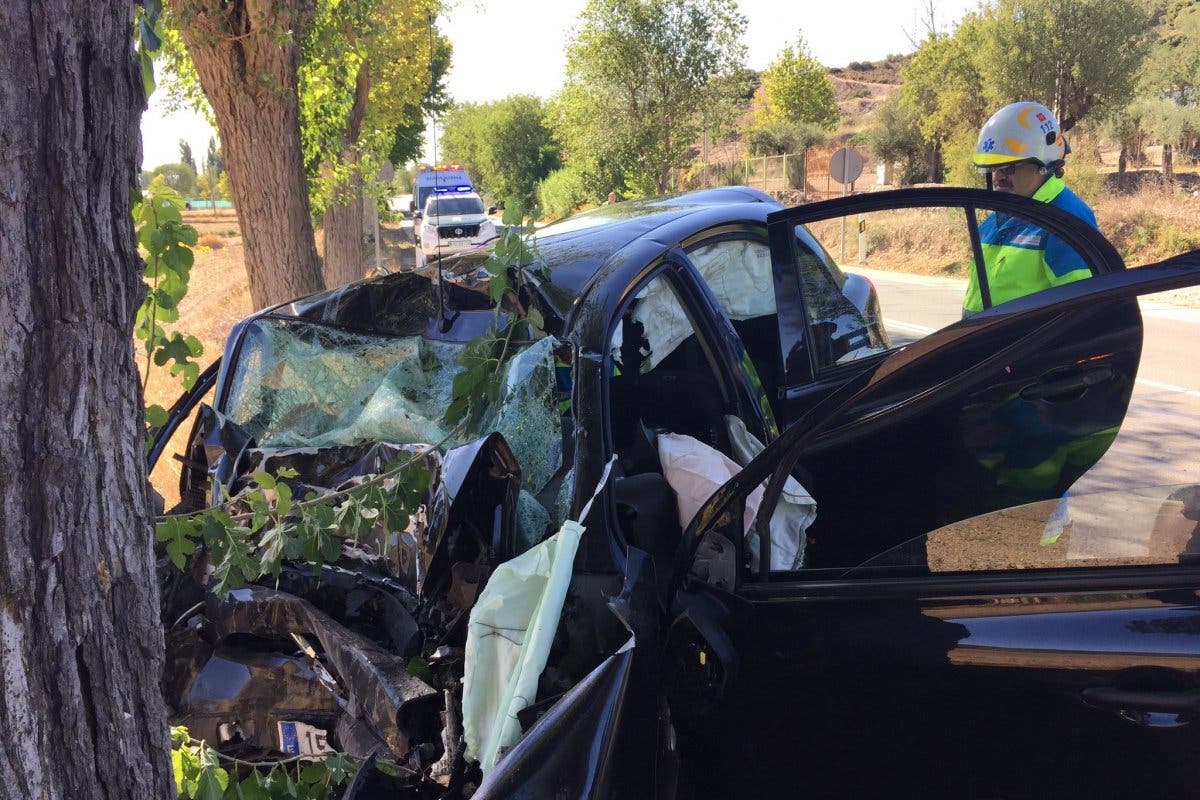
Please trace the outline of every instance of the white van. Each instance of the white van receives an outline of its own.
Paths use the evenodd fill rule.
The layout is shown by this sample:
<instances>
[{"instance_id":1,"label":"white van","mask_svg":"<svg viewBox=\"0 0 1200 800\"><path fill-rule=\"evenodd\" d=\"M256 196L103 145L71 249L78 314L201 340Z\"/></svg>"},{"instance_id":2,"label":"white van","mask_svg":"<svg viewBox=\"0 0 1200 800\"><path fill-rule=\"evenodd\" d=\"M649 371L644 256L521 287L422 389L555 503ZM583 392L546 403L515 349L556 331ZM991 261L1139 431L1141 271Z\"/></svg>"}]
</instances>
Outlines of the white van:
<instances>
[{"instance_id":1,"label":"white van","mask_svg":"<svg viewBox=\"0 0 1200 800\"><path fill-rule=\"evenodd\" d=\"M422 217L413 227L423 253L427 259L449 256L482 244L496 237L497 233L494 222L487 216L487 210L479 194L469 193L437 193L430 196L426 202Z\"/></svg>"}]
</instances>

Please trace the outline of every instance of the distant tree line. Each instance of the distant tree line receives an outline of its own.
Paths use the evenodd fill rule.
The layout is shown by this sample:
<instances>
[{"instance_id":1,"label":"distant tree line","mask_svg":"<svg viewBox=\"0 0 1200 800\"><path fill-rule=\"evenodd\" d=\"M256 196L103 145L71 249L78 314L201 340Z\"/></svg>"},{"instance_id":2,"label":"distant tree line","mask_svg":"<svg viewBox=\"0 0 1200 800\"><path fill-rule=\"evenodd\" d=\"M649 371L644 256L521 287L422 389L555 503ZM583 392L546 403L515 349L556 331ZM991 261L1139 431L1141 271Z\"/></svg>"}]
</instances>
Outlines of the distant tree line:
<instances>
[{"instance_id":1,"label":"distant tree line","mask_svg":"<svg viewBox=\"0 0 1200 800\"><path fill-rule=\"evenodd\" d=\"M926 35L903 72L901 90L879 110L870 140L877 157L900 165L905 181L977 181L968 164L978 130L996 108L1022 98L1042 102L1056 113L1070 141L1103 135L1121 144L1119 168L1123 171L1132 152L1150 141L1163 145L1163 172L1171 176L1173 150L1195 153L1200 126L1197 92L1200 85L1200 7L1189 0L996 0L967 15L951 33L939 30L932 19L926 19Z\"/></svg>"},{"instance_id":2,"label":"distant tree line","mask_svg":"<svg viewBox=\"0 0 1200 800\"><path fill-rule=\"evenodd\" d=\"M459 105L443 118L442 160L463 162L482 189L498 201L560 217L583 204L600 202L613 192L623 199L681 189L679 177L687 166L706 157L706 145L734 134L757 92L760 111L749 131L748 144L753 152L795 152L824 139L840 120L832 86L823 67L809 55L801 38L781 51L761 78L745 68L744 20L733 0L590 0L567 50L567 73L564 87L546 103L524 95L489 103Z\"/></svg>"}]
</instances>

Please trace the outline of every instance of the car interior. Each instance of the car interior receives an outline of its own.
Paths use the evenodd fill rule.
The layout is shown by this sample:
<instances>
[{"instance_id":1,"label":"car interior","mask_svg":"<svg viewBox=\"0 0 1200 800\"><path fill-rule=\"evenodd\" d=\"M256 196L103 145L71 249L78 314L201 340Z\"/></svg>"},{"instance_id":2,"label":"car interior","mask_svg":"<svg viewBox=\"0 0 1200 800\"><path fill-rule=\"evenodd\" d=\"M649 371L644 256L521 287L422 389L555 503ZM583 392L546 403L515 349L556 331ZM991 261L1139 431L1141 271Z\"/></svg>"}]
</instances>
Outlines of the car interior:
<instances>
[{"instance_id":1,"label":"car interior","mask_svg":"<svg viewBox=\"0 0 1200 800\"><path fill-rule=\"evenodd\" d=\"M656 438L667 433L688 435L729 457L733 456L725 417L732 409L682 307L662 277L652 280L625 310L612 341L614 368L609 381L610 427L619 465L613 485L620 528L629 543L650 553L664 589L683 530L675 491L665 478Z\"/></svg>"}]
</instances>

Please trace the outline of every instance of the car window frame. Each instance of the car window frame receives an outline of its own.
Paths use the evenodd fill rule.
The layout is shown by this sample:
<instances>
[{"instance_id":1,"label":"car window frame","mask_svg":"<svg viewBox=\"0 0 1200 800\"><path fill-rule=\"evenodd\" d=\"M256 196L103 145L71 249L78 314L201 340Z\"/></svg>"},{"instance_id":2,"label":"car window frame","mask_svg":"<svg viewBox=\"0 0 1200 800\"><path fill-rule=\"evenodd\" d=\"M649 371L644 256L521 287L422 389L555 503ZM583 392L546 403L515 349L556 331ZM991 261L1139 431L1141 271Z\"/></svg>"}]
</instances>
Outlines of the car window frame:
<instances>
[{"instance_id":1,"label":"car window frame","mask_svg":"<svg viewBox=\"0 0 1200 800\"><path fill-rule=\"evenodd\" d=\"M752 581L743 559L744 535L735 544L735 593L765 597L794 596L797 591L839 591L848 587L863 587L868 595L878 587L915 587L916 592L935 587L983 586L987 591L1000 591L1007 586L1032 587L1093 586L1146 586L1149 579L1162 586L1195 585L1200 575L1200 565L1118 565L1024 571L1020 570L982 571L976 573L897 577L841 577L856 567L821 568L803 573L773 573L762 564ZM821 417L814 412L815 421L802 419L773 442L749 464L709 498L687 528L675 561L672 594L685 584L701 541L728 514L740 515L746 495L767 482L758 518L753 522L759 533L760 555L770 552L769 513L779 498L786 478L805 456L820 448L837 445L839 432L862 424L827 427L822 423L836 421L841 415ZM952 343L987 327L1049 311L1057 313L1044 324L1054 324L1064 316L1092 306L1096 294L1107 299L1128 298L1200 284L1197 273L1200 267L1191 253L1111 277L1111 286L1092 282L1063 285L1015 300L950 326L938 333ZM1025 356L1038 342L1036 329L953 379L957 381L973 380L976 373L986 372L996 365ZM871 382L872 373L865 372L846 382L825 401L835 407L852 406L852 398ZM871 417L883 420L894 413L890 408ZM888 376L903 373L902 369L889 371Z\"/></svg>"},{"instance_id":2,"label":"car window frame","mask_svg":"<svg viewBox=\"0 0 1200 800\"><path fill-rule=\"evenodd\" d=\"M836 380L878 363L894 352L897 348L841 365L820 365L811 340L809 305L798 270L796 226L836 217L909 208L939 208L963 211L977 273L984 270L977 212L1005 212L1036 221L1039 226L1062 239L1088 263L1094 275L1125 269L1125 263L1113 245L1097 230L1068 212L1025 197L986 190L962 188L922 188L875 192L796 206L770 213L767 217L767 228L772 256L780 334L780 346L784 366L782 389L790 397L800 394L811 384L827 380ZM993 307L986 296L985 311Z\"/></svg>"}]
</instances>

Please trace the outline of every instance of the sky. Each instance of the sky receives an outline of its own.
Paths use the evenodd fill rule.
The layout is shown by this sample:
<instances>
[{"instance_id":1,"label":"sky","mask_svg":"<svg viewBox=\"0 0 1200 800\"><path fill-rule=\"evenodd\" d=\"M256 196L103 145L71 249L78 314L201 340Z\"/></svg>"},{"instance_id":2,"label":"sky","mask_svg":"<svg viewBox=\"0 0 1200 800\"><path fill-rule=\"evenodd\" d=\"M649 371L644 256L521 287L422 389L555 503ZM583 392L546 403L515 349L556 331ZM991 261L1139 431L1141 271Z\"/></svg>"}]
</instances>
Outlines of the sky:
<instances>
[{"instance_id":1,"label":"sky","mask_svg":"<svg viewBox=\"0 0 1200 800\"><path fill-rule=\"evenodd\" d=\"M447 84L455 101L484 102L523 92L549 98L562 84L565 66L565 48L587 0L561 0L517 3L510 0L458 0L438 22L455 47ZM802 33L813 56L828 67L844 66L851 61L874 61L893 53L911 53L910 36L920 39L924 32L923 16L929 0L794 0L788 4L776 0L739 0L738 5L746 20L747 67L763 70L777 53ZM215 134L200 115L190 112L167 113L161 106L161 97L152 97L150 107L142 118L143 164L147 167L179 160L179 138L188 139L197 160L206 152L208 139ZM933 0L938 28L947 29L978 5L977 0ZM426 159L435 160L429 151Z\"/></svg>"}]
</instances>

